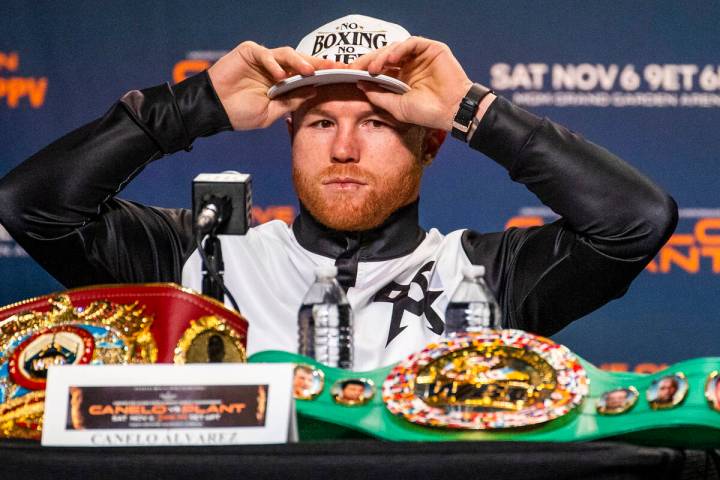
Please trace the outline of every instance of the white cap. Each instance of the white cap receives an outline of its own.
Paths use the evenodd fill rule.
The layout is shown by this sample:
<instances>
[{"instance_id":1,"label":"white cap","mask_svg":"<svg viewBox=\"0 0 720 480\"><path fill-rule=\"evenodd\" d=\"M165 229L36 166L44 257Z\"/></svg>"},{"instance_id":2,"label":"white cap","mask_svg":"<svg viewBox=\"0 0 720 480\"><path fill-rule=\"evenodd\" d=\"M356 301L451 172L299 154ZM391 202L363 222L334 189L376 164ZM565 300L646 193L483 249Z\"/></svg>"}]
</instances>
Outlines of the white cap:
<instances>
[{"instance_id":1,"label":"white cap","mask_svg":"<svg viewBox=\"0 0 720 480\"><path fill-rule=\"evenodd\" d=\"M332 265L322 265L315 268L315 274L317 278L334 278L337 276L338 270L336 266Z\"/></svg>"},{"instance_id":2,"label":"white cap","mask_svg":"<svg viewBox=\"0 0 720 480\"><path fill-rule=\"evenodd\" d=\"M409 32L399 25L367 16L352 14L335 20L320 27L303 38L296 48L297 52L320 58L324 58L348 64L364 54L371 52L393 42L400 42L410 37ZM410 90L409 86L394 78L384 75L370 75L367 71L346 69L317 70L312 76L296 75L280 82L269 89L268 97L273 98L300 87L310 85L321 85L337 83L355 83L359 80L374 82L395 93L403 93Z\"/></svg>"},{"instance_id":3,"label":"white cap","mask_svg":"<svg viewBox=\"0 0 720 480\"><path fill-rule=\"evenodd\" d=\"M464 277L468 278L472 278L483 277L485 274L485 267L482 265L469 265L462 268L462 273Z\"/></svg>"}]
</instances>

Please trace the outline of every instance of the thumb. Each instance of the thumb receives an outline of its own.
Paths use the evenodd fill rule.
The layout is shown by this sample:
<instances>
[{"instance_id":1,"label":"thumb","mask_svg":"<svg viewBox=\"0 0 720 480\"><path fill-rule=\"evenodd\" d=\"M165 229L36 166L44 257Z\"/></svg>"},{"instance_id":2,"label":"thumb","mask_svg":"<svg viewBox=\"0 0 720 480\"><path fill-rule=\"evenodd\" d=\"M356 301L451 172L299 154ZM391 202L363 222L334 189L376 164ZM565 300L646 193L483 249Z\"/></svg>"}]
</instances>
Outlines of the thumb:
<instances>
[{"instance_id":1,"label":"thumb","mask_svg":"<svg viewBox=\"0 0 720 480\"><path fill-rule=\"evenodd\" d=\"M401 104L402 94L394 93L387 90L372 82L358 81L357 86L360 90L364 92L370 102L374 105L388 112L396 119L400 121L407 121L402 113Z\"/></svg>"},{"instance_id":2,"label":"thumb","mask_svg":"<svg viewBox=\"0 0 720 480\"><path fill-rule=\"evenodd\" d=\"M305 86L289 92L275 99L270 100L269 107L273 121L281 116L296 110L306 101L317 95L317 89L313 86Z\"/></svg>"}]
</instances>

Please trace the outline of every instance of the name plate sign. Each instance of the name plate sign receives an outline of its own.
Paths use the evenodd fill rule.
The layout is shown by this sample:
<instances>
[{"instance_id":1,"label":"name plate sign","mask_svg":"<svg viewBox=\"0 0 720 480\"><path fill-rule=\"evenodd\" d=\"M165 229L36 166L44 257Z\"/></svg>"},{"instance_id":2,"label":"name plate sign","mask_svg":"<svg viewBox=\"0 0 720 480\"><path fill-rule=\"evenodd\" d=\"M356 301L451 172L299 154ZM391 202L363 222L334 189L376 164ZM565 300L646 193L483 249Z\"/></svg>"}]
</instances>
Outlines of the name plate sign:
<instances>
[{"instance_id":1,"label":"name plate sign","mask_svg":"<svg viewBox=\"0 0 720 480\"><path fill-rule=\"evenodd\" d=\"M49 446L96 446L100 447L259 444L284 443L297 440L294 402L291 394L292 364L193 364L189 365L104 365L54 366L49 369L41 444Z\"/></svg>"}]
</instances>

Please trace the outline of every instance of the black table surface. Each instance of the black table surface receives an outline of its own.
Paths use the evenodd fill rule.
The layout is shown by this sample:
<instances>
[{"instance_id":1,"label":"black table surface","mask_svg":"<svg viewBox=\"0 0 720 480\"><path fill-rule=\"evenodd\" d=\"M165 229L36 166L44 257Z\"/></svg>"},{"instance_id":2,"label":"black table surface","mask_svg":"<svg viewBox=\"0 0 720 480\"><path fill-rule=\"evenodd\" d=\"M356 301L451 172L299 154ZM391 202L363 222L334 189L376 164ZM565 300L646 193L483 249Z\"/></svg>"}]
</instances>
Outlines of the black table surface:
<instances>
[{"instance_id":1,"label":"black table surface","mask_svg":"<svg viewBox=\"0 0 720 480\"><path fill-rule=\"evenodd\" d=\"M17 440L1 440L0 445L0 479L111 479L115 478L158 479L332 478L353 479L381 478L386 479L472 478L551 479L576 478L601 479L689 479L700 478L717 479L720 460L716 452L638 446L615 442L559 443L480 442L419 443L415 442L388 442L373 440L344 440L288 444L209 447L81 448L42 447L36 442Z\"/></svg>"}]
</instances>

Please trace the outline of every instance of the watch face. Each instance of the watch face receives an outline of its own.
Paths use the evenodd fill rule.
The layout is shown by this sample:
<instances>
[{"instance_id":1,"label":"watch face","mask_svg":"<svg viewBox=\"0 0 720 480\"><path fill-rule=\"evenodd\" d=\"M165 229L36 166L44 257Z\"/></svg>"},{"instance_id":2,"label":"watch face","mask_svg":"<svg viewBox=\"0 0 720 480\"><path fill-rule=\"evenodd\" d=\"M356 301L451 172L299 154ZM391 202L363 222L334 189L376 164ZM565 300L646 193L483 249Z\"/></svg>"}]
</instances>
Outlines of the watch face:
<instances>
[{"instance_id":1,"label":"watch face","mask_svg":"<svg viewBox=\"0 0 720 480\"><path fill-rule=\"evenodd\" d=\"M646 393L647 400L653 409L668 409L673 408L682 403L686 396L688 391L688 383L685 376L681 371L673 374L663 376L653 381Z\"/></svg>"},{"instance_id":2,"label":"watch face","mask_svg":"<svg viewBox=\"0 0 720 480\"><path fill-rule=\"evenodd\" d=\"M616 415L624 413L630 410L636 403L639 396L639 393L635 387L631 386L626 388L619 388L604 392L599 400L598 400L596 408L598 412L603 415Z\"/></svg>"},{"instance_id":3,"label":"watch face","mask_svg":"<svg viewBox=\"0 0 720 480\"><path fill-rule=\"evenodd\" d=\"M308 364L297 364L294 369L293 382L293 395L295 399L306 400L312 400L323 391L324 385L324 374L320 369Z\"/></svg>"},{"instance_id":4,"label":"watch face","mask_svg":"<svg viewBox=\"0 0 720 480\"><path fill-rule=\"evenodd\" d=\"M335 383L331 389L331 393L336 403L348 406L357 406L364 405L374 397L375 392L375 388L374 384L371 380L363 378L342 379Z\"/></svg>"}]
</instances>

